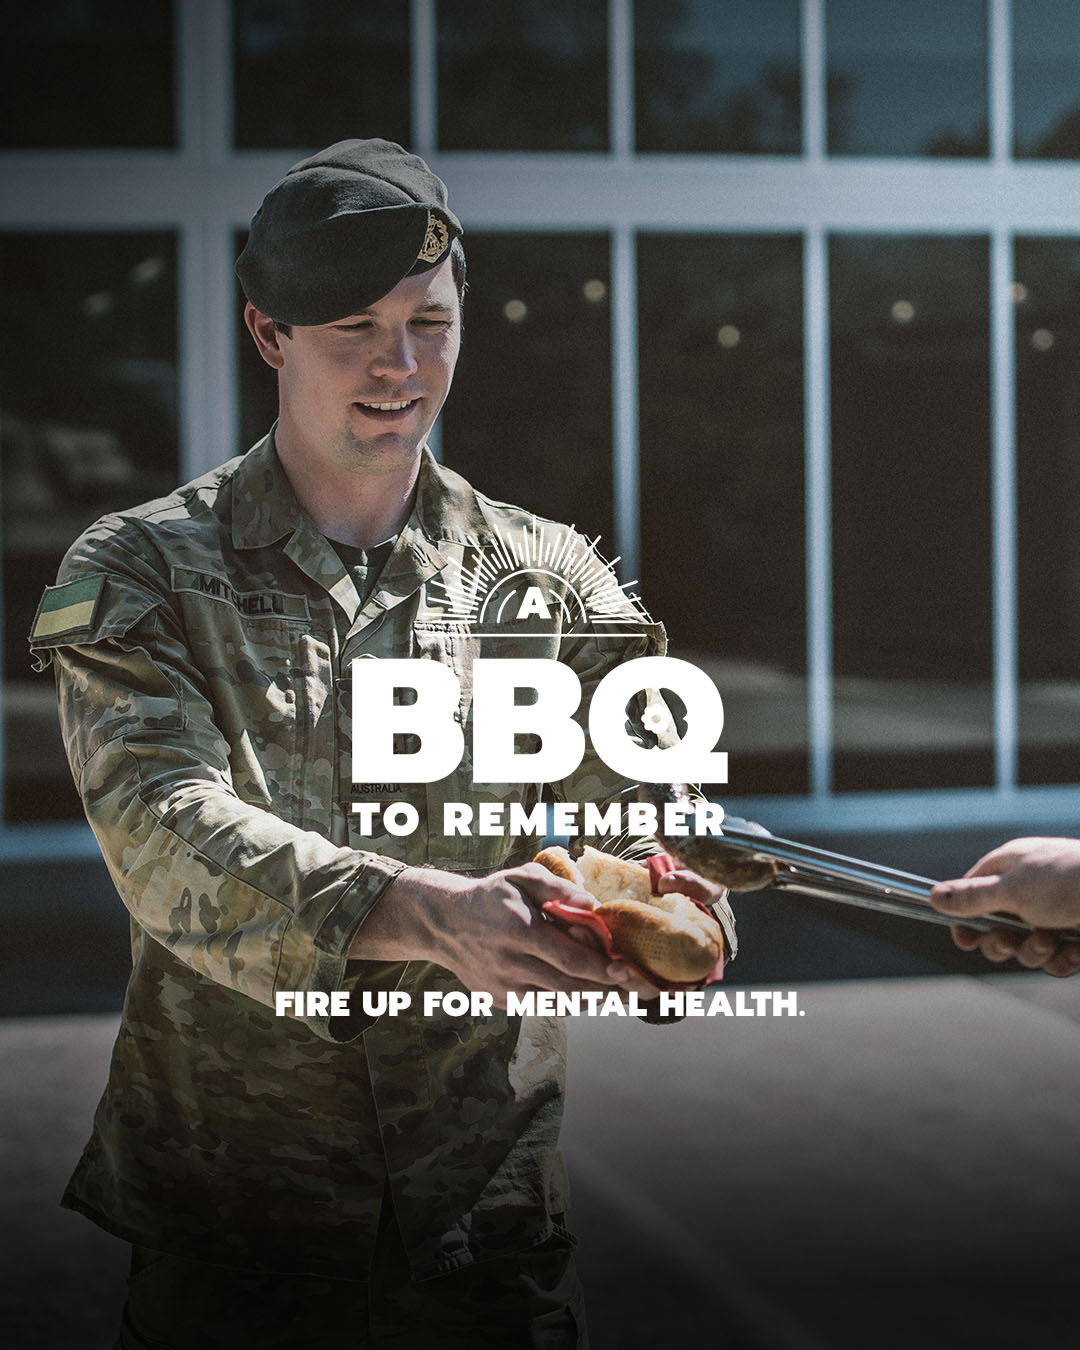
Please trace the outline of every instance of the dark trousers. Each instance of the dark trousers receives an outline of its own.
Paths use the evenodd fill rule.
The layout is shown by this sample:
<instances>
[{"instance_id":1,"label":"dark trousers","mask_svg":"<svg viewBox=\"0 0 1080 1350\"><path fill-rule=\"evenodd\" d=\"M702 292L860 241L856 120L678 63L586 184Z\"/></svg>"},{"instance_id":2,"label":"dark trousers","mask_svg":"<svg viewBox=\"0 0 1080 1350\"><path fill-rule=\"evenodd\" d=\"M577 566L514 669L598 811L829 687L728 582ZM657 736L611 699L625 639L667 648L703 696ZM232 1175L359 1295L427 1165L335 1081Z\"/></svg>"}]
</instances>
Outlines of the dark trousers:
<instances>
[{"instance_id":1,"label":"dark trousers","mask_svg":"<svg viewBox=\"0 0 1080 1350\"><path fill-rule=\"evenodd\" d=\"M513 1256L490 1260L432 1280L413 1282L395 1222L382 1223L367 1282L226 1268L135 1246L122 1328L114 1350L306 1350L382 1350L587 1350L583 1302L572 1254L573 1241L561 1226L545 1244Z\"/></svg>"}]
</instances>

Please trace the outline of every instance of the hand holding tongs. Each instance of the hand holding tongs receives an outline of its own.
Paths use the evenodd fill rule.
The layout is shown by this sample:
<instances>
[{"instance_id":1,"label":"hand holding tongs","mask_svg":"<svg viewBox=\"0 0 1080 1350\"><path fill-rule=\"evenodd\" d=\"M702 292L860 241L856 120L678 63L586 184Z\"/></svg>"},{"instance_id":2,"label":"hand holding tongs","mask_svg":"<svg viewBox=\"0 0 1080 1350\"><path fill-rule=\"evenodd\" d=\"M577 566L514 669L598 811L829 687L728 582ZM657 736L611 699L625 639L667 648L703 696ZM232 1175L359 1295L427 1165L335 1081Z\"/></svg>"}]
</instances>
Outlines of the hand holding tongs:
<instances>
[{"instance_id":1,"label":"hand holding tongs","mask_svg":"<svg viewBox=\"0 0 1080 1350\"><path fill-rule=\"evenodd\" d=\"M936 881L771 835L758 825L733 817L725 818L722 836L670 836L657 834L667 851L686 867L736 892L771 886L787 892L948 926L958 925L984 932L997 927L1030 934L1033 926L1009 914L991 914L959 918L944 914L932 907L928 898ZM686 804L689 800L682 785L649 785L647 800ZM1061 941L1080 941L1080 930L1054 931Z\"/></svg>"},{"instance_id":2,"label":"hand holding tongs","mask_svg":"<svg viewBox=\"0 0 1080 1350\"><path fill-rule=\"evenodd\" d=\"M997 928L1026 933L1034 932L1033 926L1009 914L991 914L959 918L941 913L930 905L929 896L934 880L799 843L738 828L746 823L734 818L725 819L723 837L712 842L738 850L743 858L773 862L778 870L771 884L785 892L851 905L946 926L959 925L983 932ZM1080 940L1080 932L1069 930L1054 933L1061 941Z\"/></svg>"}]
</instances>

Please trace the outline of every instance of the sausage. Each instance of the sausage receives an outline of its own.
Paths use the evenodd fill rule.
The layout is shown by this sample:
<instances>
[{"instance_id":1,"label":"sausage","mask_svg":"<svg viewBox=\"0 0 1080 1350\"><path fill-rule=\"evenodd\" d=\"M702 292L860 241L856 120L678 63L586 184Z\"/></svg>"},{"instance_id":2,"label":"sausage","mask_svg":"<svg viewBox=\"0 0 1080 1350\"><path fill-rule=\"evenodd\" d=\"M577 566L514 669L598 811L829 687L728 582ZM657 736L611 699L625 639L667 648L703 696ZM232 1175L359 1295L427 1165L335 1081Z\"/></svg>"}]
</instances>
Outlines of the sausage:
<instances>
[{"instance_id":1,"label":"sausage","mask_svg":"<svg viewBox=\"0 0 1080 1350\"><path fill-rule=\"evenodd\" d=\"M534 860L586 890L600 902L594 912L602 919L611 936L613 949L661 984L697 983L707 978L724 955L725 943L723 929L711 914L688 897L675 893L652 895L650 874L645 867L586 846L580 863L574 861L563 847L544 848Z\"/></svg>"},{"instance_id":2,"label":"sausage","mask_svg":"<svg viewBox=\"0 0 1080 1350\"><path fill-rule=\"evenodd\" d=\"M778 873L777 864L771 860L750 858L743 847L725 844L723 837L702 835L668 836L662 832L664 805L670 803L689 808L693 805L686 784L656 784L646 783L639 786L639 798L657 807L660 826L656 836L662 843L666 851L684 867L732 891L738 892L759 889L775 883Z\"/></svg>"}]
</instances>

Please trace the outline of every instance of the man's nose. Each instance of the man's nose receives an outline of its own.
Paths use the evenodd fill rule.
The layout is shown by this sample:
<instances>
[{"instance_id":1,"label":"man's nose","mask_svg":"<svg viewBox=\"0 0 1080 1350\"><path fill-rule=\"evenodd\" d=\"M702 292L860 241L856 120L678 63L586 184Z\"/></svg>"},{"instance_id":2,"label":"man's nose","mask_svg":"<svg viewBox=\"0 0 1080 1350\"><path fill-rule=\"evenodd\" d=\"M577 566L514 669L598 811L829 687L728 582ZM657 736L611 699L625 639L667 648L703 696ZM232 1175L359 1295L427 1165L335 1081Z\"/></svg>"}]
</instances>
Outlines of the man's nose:
<instances>
[{"instance_id":1,"label":"man's nose","mask_svg":"<svg viewBox=\"0 0 1080 1350\"><path fill-rule=\"evenodd\" d=\"M412 335L406 327L385 331L381 337L372 358L372 373L385 378L401 378L409 376L417 371L417 363Z\"/></svg>"}]
</instances>

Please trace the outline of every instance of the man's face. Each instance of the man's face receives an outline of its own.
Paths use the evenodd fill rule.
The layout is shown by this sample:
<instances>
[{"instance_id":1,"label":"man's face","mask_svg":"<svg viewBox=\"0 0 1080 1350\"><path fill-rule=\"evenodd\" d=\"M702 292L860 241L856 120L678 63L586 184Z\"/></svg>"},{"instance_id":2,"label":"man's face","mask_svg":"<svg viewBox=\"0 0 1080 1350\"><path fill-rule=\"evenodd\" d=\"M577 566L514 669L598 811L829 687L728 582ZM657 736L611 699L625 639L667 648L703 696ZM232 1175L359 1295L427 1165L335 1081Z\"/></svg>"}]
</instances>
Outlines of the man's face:
<instances>
[{"instance_id":1,"label":"man's face","mask_svg":"<svg viewBox=\"0 0 1080 1350\"><path fill-rule=\"evenodd\" d=\"M450 388L460 346L460 307L448 257L437 268L403 279L391 292L362 312L323 326L293 326L291 338L278 334L280 416L278 438L284 453L322 458L340 470L367 475L395 472L416 459Z\"/></svg>"}]
</instances>

